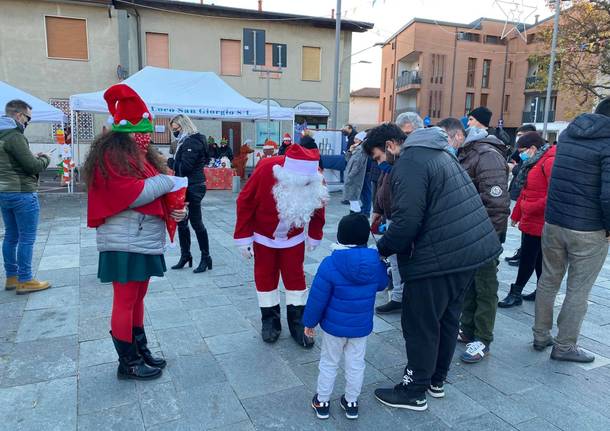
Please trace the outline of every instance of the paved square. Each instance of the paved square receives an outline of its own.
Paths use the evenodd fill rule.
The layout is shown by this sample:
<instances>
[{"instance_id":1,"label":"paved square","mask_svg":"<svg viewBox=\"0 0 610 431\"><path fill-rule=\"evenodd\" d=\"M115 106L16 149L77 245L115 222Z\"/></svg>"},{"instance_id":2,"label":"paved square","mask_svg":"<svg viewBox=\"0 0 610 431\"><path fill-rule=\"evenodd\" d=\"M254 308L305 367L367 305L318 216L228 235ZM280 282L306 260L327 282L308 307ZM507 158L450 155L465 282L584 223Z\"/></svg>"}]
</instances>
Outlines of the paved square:
<instances>
[{"instance_id":1,"label":"paved square","mask_svg":"<svg viewBox=\"0 0 610 431\"><path fill-rule=\"evenodd\" d=\"M339 371L329 421L317 421L309 405L316 384L319 349L303 350L289 337L286 322L279 342L271 347L260 340L260 316L253 283L252 264L242 260L232 245L232 227L235 220L235 195L229 192L209 192L204 201L204 221L209 231L214 270L204 274L194 274L188 269L168 272L165 277L152 280L146 302L146 321L150 348L169 360L163 378L150 382L117 381L116 358L108 332L112 293L111 286L96 280L97 256L94 232L86 228L86 196L42 195L42 211L34 261L38 278L50 280L55 288L27 296L16 296L14 292L0 291L0 430L130 430L166 431L187 430L349 430L353 429L464 430L610 430L610 259L604 266L591 295L588 314L582 328L581 344L599 357L589 367L549 361L549 352L537 353L530 346L534 310L531 302L510 310L499 310L491 356L480 364L467 366L456 360L463 347L458 346L444 400L429 399L429 411L421 413L388 409L377 402L371 392L380 385L392 385L400 378L406 359L398 315L375 317L374 332L368 340L367 365L358 422L346 420L337 400L343 392L343 373ZM319 249L307 256L305 267L309 283L322 259L329 254L339 218L348 211L335 193L327 214L326 238ZM500 265L501 298L516 277L516 268ZM510 228L504 255L510 255L518 246L520 232ZM166 258L169 267L178 259L179 248L169 248ZM378 303L386 302L387 293L380 293ZM536 286L530 282L527 293Z\"/></svg>"}]
</instances>

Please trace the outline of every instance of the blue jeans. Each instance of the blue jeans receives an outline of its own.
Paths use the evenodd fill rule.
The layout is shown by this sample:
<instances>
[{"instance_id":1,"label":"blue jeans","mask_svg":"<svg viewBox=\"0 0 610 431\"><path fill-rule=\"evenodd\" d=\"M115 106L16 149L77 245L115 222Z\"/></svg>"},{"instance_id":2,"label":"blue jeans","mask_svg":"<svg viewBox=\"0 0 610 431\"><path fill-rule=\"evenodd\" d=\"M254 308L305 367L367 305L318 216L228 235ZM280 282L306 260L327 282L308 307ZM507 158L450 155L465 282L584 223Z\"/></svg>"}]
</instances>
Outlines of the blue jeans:
<instances>
[{"instance_id":1,"label":"blue jeans","mask_svg":"<svg viewBox=\"0 0 610 431\"><path fill-rule=\"evenodd\" d=\"M2 247L6 277L17 276L20 282L32 280L32 258L38 223L40 208L37 193L0 192L0 205L5 228L5 233Z\"/></svg>"}]
</instances>

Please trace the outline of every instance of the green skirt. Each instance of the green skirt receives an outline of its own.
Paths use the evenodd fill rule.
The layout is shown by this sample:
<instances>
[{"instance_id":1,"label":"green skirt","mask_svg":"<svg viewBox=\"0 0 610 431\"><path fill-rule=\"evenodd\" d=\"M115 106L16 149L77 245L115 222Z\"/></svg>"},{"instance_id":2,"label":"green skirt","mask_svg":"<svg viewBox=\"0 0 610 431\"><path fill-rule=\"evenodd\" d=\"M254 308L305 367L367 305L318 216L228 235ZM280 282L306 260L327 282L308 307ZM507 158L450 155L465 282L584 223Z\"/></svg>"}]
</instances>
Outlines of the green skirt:
<instances>
[{"instance_id":1,"label":"green skirt","mask_svg":"<svg viewBox=\"0 0 610 431\"><path fill-rule=\"evenodd\" d=\"M98 277L103 283L112 282L116 282L125 283L131 281L146 281L152 276L162 277L167 268L163 255L148 255L130 252L110 251L105 252L101 252L99 256Z\"/></svg>"}]
</instances>

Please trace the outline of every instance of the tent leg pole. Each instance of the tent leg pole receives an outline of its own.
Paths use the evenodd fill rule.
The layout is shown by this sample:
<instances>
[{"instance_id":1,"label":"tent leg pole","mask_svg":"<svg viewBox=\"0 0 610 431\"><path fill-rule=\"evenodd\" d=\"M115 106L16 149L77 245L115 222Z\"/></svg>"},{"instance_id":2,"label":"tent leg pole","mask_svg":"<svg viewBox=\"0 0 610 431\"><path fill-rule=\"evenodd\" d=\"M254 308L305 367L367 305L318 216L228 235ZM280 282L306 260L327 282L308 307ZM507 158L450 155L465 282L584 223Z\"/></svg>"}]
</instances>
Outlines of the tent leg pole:
<instances>
[{"instance_id":1,"label":"tent leg pole","mask_svg":"<svg viewBox=\"0 0 610 431\"><path fill-rule=\"evenodd\" d=\"M71 110L70 113L71 113L70 117L71 135L71 145L70 143L72 155L74 158L74 141L76 138L77 134L75 134L75 124L76 124L74 116L75 115L75 111ZM71 174L69 193L73 193L74 187L74 178Z\"/></svg>"}]
</instances>

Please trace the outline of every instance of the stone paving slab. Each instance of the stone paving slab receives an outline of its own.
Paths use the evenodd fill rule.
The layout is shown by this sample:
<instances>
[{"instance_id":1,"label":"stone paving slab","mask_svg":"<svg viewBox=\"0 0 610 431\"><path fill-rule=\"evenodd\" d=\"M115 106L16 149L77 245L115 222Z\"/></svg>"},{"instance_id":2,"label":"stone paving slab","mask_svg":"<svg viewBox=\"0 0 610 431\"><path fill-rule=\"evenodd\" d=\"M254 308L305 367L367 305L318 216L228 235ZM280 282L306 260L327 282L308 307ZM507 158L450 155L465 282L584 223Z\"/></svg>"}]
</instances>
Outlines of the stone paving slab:
<instances>
[{"instance_id":1,"label":"stone paving slab","mask_svg":"<svg viewBox=\"0 0 610 431\"><path fill-rule=\"evenodd\" d=\"M386 408L374 400L373 389L400 381L406 360L399 315L376 316L367 347L365 381L360 400L360 420L348 421L338 403L344 387L343 369L339 369L331 404L331 418L324 422L317 419L309 405L317 382L319 346L305 351L290 338L285 317L285 301L282 293L283 332L276 345L266 345L260 338L260 314L254 286L252 262L243 262L231 241L235 195L227 192L209 192L204 199L204 218L210 237L214 268L204 274L194 274L191 268L167 272L165 277L152 279L146 299L145 323L151 350L169 361L162 378L151 382L117 381L116 358L108 333L112 299L112 285L100 283L96 276L98 259L94 232L86 228L86 203L82 195L42 200L42 211L33 264L39 278L52 281L53 289L21 297L0 289L0 430L85 430L174 431L209 430L240 431L265 430L368 430L376 429L411 430L610 430L610 258L592 290L587 317L583 324L581 344L598 357L589 367L548 360L550 351L539 353L530 348L534 310L533 303L498 312L491 356L479 365L464 365L458 359L465 346L459 344L448 378L446 399L429 399L430 409L424 413ZM326 236L319 249L306 256L305 269L310 283L321 260L329 254L338 221L348 211L334 194L327 212ZM499 269L500 298L507 292L518 271L502 262ZM521 234L511 227L503 256L513 255ZM169 267L179 259L179 248L169 248L165 256ZM377 295L378 305L388 300L387 291ZM535 289L534 278L525 290ZM561 306L563 290L555 305Z\"/></svg>"}]
</instances>

